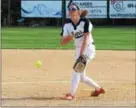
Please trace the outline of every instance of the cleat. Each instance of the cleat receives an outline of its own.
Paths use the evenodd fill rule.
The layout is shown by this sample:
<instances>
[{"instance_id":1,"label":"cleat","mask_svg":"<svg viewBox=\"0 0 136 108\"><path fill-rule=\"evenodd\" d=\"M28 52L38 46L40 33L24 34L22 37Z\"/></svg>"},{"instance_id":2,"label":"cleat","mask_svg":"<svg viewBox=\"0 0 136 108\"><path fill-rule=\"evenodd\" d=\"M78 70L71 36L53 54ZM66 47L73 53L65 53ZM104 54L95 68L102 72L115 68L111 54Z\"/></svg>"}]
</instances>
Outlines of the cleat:
<instances>
[{"instance_id":1,"label":"cleat","mask_svg":"<svg viewBox=\"0 0 136 108\"><path fill-rule=\"evenodd\" d=\"M99 91L96 91L96 90L91 93L91 96L97 97L98 96L101 94L104 94L105 92L106 91L102 88L101 87Z\"/></svg>"},{"instance_id":2,"label":"cleat","mask_svg":"<svg viewBox=\"0 0 136 108\"><path fill-rule=\"evenodd\" d=\"M68 100L74 100L76 98L71 94L69 93L65 95L66 96L61 99Z\"/></svg>"}]
</instances>

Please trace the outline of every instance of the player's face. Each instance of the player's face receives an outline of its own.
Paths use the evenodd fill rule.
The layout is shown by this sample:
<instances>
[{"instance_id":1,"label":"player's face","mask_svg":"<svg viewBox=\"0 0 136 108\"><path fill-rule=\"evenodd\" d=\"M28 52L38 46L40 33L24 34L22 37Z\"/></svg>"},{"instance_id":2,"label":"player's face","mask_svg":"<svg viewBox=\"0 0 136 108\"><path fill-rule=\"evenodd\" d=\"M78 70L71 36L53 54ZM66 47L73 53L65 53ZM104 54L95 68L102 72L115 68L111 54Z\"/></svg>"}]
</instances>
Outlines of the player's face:
<instances>
[{"instance_id":1,"label":"player's face","mask_svg":"<svg viewBox=\"0 0 136 108\"><path fill-rule=\"evenodd\" d=\"M78 8L77 10L76 6L72 5L69 7L69 15L72 17L79 15Z\"/></svg>"}]
</instances>

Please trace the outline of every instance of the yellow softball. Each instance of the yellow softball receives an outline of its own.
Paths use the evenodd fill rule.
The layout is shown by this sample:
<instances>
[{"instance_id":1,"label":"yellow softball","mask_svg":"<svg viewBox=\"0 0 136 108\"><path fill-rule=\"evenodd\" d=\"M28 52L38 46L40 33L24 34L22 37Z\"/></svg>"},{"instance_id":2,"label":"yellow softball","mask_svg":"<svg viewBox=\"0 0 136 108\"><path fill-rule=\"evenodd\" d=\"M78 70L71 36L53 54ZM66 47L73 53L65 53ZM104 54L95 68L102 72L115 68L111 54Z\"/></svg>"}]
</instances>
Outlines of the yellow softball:
<instances>
[{"instance_id":1,"label":"yellow softball","mask_svg":"<svg viewBox=\"0 0 136 108\"><path fill-rule=\"evenodd\" d=\"M36 62L36 67L39 68L43 65L42 64L40 60L39 60L37 61Z\"/></svg>"}]
</instances>

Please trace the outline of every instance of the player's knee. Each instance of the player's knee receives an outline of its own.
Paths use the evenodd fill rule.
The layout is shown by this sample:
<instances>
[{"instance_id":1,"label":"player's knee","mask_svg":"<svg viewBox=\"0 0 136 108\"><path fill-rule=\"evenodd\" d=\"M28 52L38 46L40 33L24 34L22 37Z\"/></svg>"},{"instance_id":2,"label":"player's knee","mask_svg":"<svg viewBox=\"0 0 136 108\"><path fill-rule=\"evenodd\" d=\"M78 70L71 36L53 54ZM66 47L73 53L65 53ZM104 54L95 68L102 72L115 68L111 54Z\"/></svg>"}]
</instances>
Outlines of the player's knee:
<instances>
[{"instance_id":1,"label":"player's knee","mask_svg":"<svg viewBox=\"0 0 136 108\"><path fill-rule=\"evenodd\" d=\"M74 72L73 75L72 79L72 83L75 83L80 80L80 73Z\"/></svg>"},{"instance_id":2,"label":"player's knee","mask_svg":"<svg viewBox=\"0 0 136 108\"><path fill-rule=\"evenodd\" d=\"M80 78L80 82L85 82L85 78L86 80L85 75L81 75Z\"/></svg>"}]
</instances>

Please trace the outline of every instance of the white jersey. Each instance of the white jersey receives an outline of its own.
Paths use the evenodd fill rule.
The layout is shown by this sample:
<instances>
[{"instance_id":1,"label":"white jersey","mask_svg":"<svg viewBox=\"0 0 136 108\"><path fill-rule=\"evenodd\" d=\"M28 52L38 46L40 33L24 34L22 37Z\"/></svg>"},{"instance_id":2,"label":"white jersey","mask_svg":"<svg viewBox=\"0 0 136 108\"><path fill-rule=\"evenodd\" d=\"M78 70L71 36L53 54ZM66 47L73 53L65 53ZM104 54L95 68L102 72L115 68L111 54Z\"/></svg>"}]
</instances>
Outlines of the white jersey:
<instances>
[{"instance_id":1,"label":"white jersey","mask_svg":"<svg viewBox=\"0 0 136 108\"><path fill-rule=\"evenodd\" d=\"M94 42L93 38L92 37L90 32L91 32L93 27L91 23L88 19L84 18L80 18L79 22L75 25L72 21L71 19L67 19L63 27L61 35L65 36L64 37L73 33L74 34L75 46L76 47L81 47L83 42L84 37L84 33L85 33L89 32L89 36L88 40L87 45L93 44Z\"/></svg>"}]
</instances>

